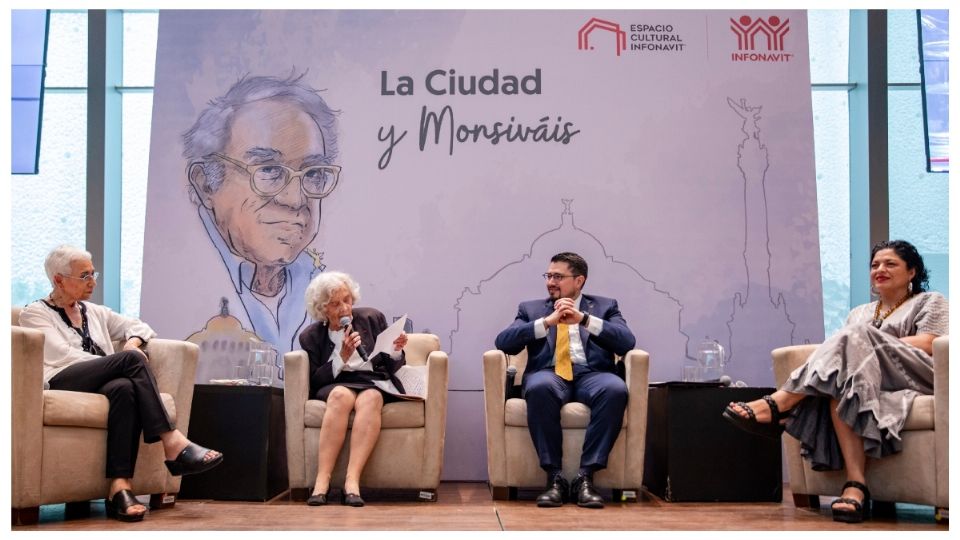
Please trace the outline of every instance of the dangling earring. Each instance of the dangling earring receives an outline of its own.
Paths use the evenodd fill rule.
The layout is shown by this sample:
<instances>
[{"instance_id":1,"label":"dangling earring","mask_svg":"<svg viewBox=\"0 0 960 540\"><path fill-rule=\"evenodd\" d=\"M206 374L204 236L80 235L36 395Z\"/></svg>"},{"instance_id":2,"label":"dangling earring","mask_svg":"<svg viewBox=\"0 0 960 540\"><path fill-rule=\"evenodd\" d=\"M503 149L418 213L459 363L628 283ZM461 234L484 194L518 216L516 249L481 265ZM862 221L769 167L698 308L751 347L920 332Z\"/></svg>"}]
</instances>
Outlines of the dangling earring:
<instances>
[{"instance_id":1,"label":"dangling earring","mask_svg":"<svg viewBox=\"0 0 960 540\"><path fill-rule=\"evenodd\" d=\"M879 296L879 292L878 291L873 284L872 286L871 284L870 291L871 295L877 297L875 296Z\"/></svg>"},{"instance_id":2,"label":"dangling earring","mask_svg":"<svg viewBox=\"0 0 960 540\"><path fill-rule=\"evenodd\" d=\"M914 294L913 293L914 286L912 280L908 285L908 294L910 295Z\"/></svg>"}]
</instances>

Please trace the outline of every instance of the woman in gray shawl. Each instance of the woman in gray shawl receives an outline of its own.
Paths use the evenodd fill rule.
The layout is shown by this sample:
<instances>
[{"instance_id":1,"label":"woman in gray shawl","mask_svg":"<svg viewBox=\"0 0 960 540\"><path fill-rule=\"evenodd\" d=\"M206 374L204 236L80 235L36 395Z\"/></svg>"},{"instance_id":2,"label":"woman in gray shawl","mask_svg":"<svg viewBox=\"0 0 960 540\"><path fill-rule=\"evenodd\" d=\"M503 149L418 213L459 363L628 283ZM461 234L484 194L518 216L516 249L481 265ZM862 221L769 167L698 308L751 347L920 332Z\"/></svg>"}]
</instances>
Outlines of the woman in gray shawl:
<instances>
[{"instance_id":1,"label":"woman in gray shawl","mask_svg":"<svg viewBox=\"0 0 960 540\"><path fill-rule=\"evenodd\" d=\"M916 248L905 240L881 241L873 247L870 272L872 288L879 300L853 308L844 327L818 347L803 365L796 369L781 388L772 394L748 403L740 402L728 404L722 416L746 431L777 438L784 429L801 442L802 452L814 470L845 470L847 480L840 497L831 505L834 521L859 522L869 516L870 494L865 482L866 456L878 458L901 451L900 433L916 395L933 395L933 376L932 343L935 337L948 333L948 303L940 293L925 291L929 275Z\"/></svg>"}]
</instances>

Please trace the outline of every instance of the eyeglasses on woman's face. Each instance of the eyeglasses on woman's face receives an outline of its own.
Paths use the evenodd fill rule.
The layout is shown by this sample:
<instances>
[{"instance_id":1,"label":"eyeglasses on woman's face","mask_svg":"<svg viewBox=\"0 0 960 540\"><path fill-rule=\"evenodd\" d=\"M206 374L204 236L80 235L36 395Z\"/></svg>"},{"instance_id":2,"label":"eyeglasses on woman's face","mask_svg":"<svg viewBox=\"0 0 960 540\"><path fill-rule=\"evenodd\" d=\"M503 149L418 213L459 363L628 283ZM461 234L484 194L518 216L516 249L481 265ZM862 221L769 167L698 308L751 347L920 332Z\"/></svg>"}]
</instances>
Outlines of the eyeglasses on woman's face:
<instances>
[{"instance_id":1,"label":"eyeglasses on woman's face","mask_svg":"<svg viewBox=\"0 0 960 540\"><path fill-rule=\"evenodd\" d=\"M101 273L97 271L92 272L83 272L78 276L74 276L63 274L58 274L62 277L72 279L81 280L87 282L94 281L98 279Z\"/></svg>"}]
</instances>

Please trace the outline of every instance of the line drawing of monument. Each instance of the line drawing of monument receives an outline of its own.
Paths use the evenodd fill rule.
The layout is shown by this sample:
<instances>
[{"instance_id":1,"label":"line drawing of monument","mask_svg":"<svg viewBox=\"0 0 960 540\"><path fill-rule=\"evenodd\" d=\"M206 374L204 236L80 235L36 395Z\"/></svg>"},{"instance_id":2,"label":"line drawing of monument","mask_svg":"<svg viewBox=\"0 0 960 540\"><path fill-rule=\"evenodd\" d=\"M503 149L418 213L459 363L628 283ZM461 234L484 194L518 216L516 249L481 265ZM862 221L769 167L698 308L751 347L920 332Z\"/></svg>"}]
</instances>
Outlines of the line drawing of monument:
<instances>
[{"instance_id":1,"label":"line drawing of monument","mask_svg":"<svg viewBox=\"0 0 960 540\"><path fill-rule=\"evenodd\" d=\"M770 165L769 154L763 140L760 125L762 105L750 106L744 98L736 101L728 97L727 102L730 109L742 119L741 131L745 137L738 143L738 157L737 166L743 182L744 221L744 240L743 259L746 278L744 290L735 292L731 300L731 307L726 325L728 329L728 358L735 363L737 351L744 349L748 340L750 349L758 350L758 341L767 345L759 345L759 350L768 350L796 343L795 332L797 324L791 319L783 292L774 289L771 278L772 257L769 246L770 241L766 190ZM769 368L770 360L768 355L761 360ZM762 292L765 287L767 294L765 299ZM762 359L750 359L758 362Z\"/></svg>"}]
</instances>

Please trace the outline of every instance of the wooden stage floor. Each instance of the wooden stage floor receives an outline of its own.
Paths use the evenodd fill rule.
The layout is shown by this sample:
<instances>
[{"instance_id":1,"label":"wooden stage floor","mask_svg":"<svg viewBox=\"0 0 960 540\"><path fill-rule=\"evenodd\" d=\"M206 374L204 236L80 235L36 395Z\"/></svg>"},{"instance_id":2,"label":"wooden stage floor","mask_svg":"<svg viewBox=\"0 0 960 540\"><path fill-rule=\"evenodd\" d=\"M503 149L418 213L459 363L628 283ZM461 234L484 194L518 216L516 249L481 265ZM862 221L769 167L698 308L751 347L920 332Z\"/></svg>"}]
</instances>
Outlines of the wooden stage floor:
<instances>
[{"instance_id":1,"label":"wooden stage floor","mask_svg":"<svg viewBox=\"0 0 960 540\"><path fill-rule=\"evenodd\" d=\"M618 530L622 531L685 530L719 531L740 530L853 531L948 531L948 526L934 523L933 507L898 504L896 514L875 518L856 526L831 521L828 505L831 499L821 497L821 511L795 508L787 485L782 503L670 503L644 492L638 502L608 503L603 510L582 509L570 504L554 509L539 509L534 502L536 491L522 491L518 501L493 501L485 483L452 482L441 484L437 503L417 502L414 493L362 492L368 504L362 508L352 508L334 504L322 507L308 507L302 502L292 502L287 491L266 503L179 499L173 508L152 511L142 522L129 524L106 519L102 500L91 503L89 517L68 518L63 504L41 507L40 524L14 527L12 531L183 530L226 531L264 530L303 531L327 530L468 531Z\"/></svg>"}]
</instances>

